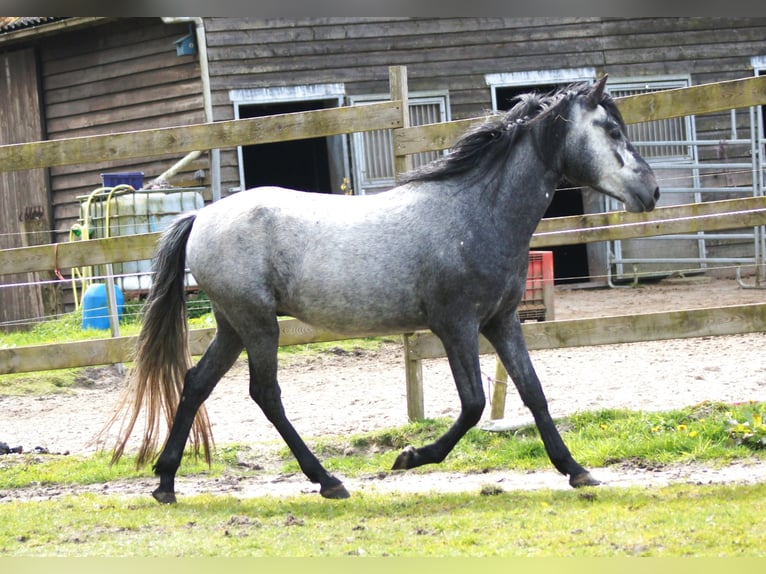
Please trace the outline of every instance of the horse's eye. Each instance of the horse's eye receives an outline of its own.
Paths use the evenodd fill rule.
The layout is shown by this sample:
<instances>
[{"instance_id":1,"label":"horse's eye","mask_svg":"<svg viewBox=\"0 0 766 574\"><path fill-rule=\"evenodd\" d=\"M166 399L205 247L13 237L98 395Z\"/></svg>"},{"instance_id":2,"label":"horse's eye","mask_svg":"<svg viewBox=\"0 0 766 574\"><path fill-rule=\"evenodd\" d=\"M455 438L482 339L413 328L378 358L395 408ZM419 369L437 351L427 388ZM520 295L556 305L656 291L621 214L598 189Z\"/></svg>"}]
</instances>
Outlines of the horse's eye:
<instances>
[{"instance_id":1,"label":"horse's eye","mask_svg":"<svg viewBox=\"0 0 766 574\"><path fill-rule=\"evenodd\" d=\"M622 136L622 132L620 127L616 124L611 124L607 126L607 132L610 137L618 141Z\"/></svg>"}]
</instances>

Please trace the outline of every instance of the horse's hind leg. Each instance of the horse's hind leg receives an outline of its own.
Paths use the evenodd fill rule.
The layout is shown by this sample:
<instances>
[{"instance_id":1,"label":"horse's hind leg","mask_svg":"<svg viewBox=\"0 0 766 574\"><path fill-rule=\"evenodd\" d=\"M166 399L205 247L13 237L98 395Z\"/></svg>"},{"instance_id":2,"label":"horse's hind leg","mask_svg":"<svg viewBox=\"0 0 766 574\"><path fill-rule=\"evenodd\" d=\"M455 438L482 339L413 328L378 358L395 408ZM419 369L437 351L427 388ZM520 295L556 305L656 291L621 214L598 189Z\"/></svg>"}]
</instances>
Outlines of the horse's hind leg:
<instances>
[{"instance_id":1,"label":"horse's hind leg","mask_svg":"<svg viewBox=\"0 0 766 574\"><path fill-rule=\"evenodd\" d=\"M174 477L181 461L183 453L196 413L221 378L233 365L243 348L241 340L224 319L217 315L217 328L216 335L198 363L186 373L181 399L166 443L154 467L154 471L160 478L160 485L153 493L154 498L161 503L175 503Z\"/></svg>"},{"instance_id":2,"label":"horse's hind leg","mask_svg":"<svg viewBox=\"0 0 766 574\"><path fill-rule=\"evenodd\" d=\"M281 390L277 381L277 355L279 331L276 318L269 320L265 332L251 333L247 346L250 372L250 395L260 407L269 421L273 424L296 458L302 470L311 482L320 484L320 493L323 497L334 499L348 498L349 494L340 480L328 473L304 442L286 417L281 397Z\"/></svg>"},{"instance_id":3,"label":"horse's hind leg","mask_svg":"<svg viewBox=\"0 0 766 574\"><path fill-rule=\"evenodd\" d=\"M497 317L484 328L483 333L492 344L514 383L524 404L531 411L551 462L563 474L568 475L570 485L575 487L599 485L599 481L593 478L590 473L575 461L562 439L549 413L547 402L540 383L532 364L521 329L521 325L517 315L513 314Z\"/></svg>"}]
</instances>

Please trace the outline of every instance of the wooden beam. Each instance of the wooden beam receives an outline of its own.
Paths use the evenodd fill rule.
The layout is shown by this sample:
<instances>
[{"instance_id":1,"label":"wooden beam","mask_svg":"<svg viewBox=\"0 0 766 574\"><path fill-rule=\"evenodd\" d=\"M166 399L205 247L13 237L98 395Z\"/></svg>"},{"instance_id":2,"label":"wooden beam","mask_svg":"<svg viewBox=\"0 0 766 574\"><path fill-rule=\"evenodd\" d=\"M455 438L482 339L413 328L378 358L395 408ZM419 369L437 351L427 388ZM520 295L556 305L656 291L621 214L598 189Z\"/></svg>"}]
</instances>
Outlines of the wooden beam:
<instances>
[{"instance_id":1,"label":"wooden beam","mask_svg":"<svg viewBox=\"0 0 766 574\"><path fill-rule=\"evenodd\" d=\"M20 347L8 349L0 349L0 375L6 374L91 366L133 361L137 336L125 336L107 339L100 339ZM279 322L280 330L279 346L284 346L341 340L348 337L308 325L295 319L287 319ZM215 335L215 328L190 330L189 335L189 343L191 354L197 356L203 354Z\"/></svg>"},{"instance_id":2,"label":"wooden beam","mask_svg":"<svg viewBox=\"0 0 766 574\"><path fill-rule=\"evenodd\" d=\"M543 220L533 236L530 244L532 248L538 248L619 239L628 239L707 231L716 231L760 226L766 224L766 197L754 197L737 200L727 200L683 205L657 209L653 212L641 213L614 212Z\"/></svg>"},{"instance_id":3,"label":"wooden beam","mask_svg":"<svg viewBox=\"0 0 766 574\"><path fill-rule=\"evenodd\" d=\"M755 77L623 97L615 99L626 124L698 114L702 114L766 104L766 76ZM450 148L472 125L485 121L485 116L457 121L395 129L393 133L394 155L399 156L428 151L436 151Z\"/></svg>"},{"instance_id":4,"label":"wooden beam","mask_svg":"<svg viewBox=\"0 0 766 574\"><path fill-rule=\"evenodd\" d=\"M401 128L406 128L410 127L409 103L409 96L406 66L390 66L389 72L390 100L401 102ZM412 169L412 157L409 155L394 157L394 175L397 180L403 174Z\"/></svg>"},{"instance_id":5,"label":"wooden beam","mask_svg":"<svg viewBox=\"0 0 766 574\"><path fill-rule=\"evenodd\" d=\"M766 331L766 303L756 304L621 316L528 323L522 326L529 350L624 343L757 332ZM133 361L136 336L0 349L0 375L7 374L118 363ZM314 328L294 319L280 321L280 346L312 343L347 339L345 336ZM407 335L407 362L445 356L444 350L438 338L427 330ZM190 348L193 355L201 355L214 335L215 329L202 329L189 332ZM493 349L483 337L479 348L482 354L492 353ZM387 336L393 333L378 333Z\"/></svg>"},{"instance_id":6,"label":"wooden beam","mask_svg":"<svg viewBox=\"0 0 766 574\"><path fill-rule=\"evenodd\" d=\"M18 273L59 269L63 270L79 267L129 261L137 261L154 258L156 247L161 233L154 233L122 236L111 238L55 244L0 250L0 275Z\"/></svg>"},{"instance_id":7,"label":"wooden beam","mask_svg":"<svg viewBox=\"0 0 766 574\"><path fill-rule=\"evenodd\" d=\"M72 342L29 346L6 349L0 349L0 375L81 367L129 362L134 353L136 337L119 337L110 339L88 340Z\"/></svg>"},{"instance_id":8,"label":"wooden beam","mask_svg":"<svg viewBox=\"0 0 766 574\"><path fill-rule=\"evenodd\" d=\"M766 75L694 86L615 98L625 123L635 123L700 114L712 113L766 104Z\"/></svg>"},{"instance_id":9,"label":"wooden beam","mask_svg":"<svg viewBox=\"0 0 766 574\"><path fill-rule=\"evenodd\" d=\"M625 211L618 211L542 219L534 232L542 237L557 231L567 233L577 230L593 229L611 226L631 225L636 223L661 222L696 216L719 215L766 208L766 197L747 197L736 199L720 200L688 204L682 204L656 208L653 212L633 213Z\"/></svg>"},{"instance_id":10,"label":"wooden beam","mask_svg":"<svg viewBox=\"0 0 766 574\"><path fill-rule=\"evenodd\" d=\"M401 102L383 102L372 104L268 116L262 117L129 132L0 146L0 171L6 171L151 157L205 150L301 139L399 127L401 123Z\"/></svg>"},{"instance_id":11,"label":"wooden beam","mask_svg":"<svg viewBox=\"0 0 766 574\"><path fill-rule=\"evenodd\" d=\"M717 336L766 331L766 303L755 304L607 317L526 323L522 327L527 346L531 350L615 344L709 336ZM410 335L408 360L418 360L445 357L444 349L439 339L427 330ZM495 352L487 340L482 337L480 343L480 354L490 354Z\"/></svg>"},{"instance_id":12,"label":"wooden beam","mask_svg":"<svg viewBox=\"0 0 766 574\"><path fill-rule=\"evenodd\" d=\"M394 153L395 157L404 156L429 151L439 151L451 148L460 137L473 126L485 122L488 116L483 116L460 120L395 129L392 135Z\"/></svg>"},{"instance_id":13,"label":"wooden beam","mask_svg":"<svg viewBox=\"0 0 766 574\"><path fill-rule=\"evenodd\" d=\"M417 359L411 359L412 354L409 347L410 341L413 340L410 333L402 335L404 353L405 381L406 386L407 408L408 419L412 421L420 420L425 417L425 410L423 388L423 384L422 361Z\"/></svg>"}]
</instances>

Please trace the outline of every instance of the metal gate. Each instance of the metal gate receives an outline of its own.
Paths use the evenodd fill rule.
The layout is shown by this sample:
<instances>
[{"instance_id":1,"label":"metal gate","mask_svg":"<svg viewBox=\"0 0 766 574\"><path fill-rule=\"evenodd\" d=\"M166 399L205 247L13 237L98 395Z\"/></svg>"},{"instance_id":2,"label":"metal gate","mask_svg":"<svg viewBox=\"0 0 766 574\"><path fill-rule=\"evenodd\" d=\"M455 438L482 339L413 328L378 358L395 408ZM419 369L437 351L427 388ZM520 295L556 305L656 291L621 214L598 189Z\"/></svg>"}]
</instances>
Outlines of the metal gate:
<instances>
[{"instance_id":1,"label":"metal gate","mask_svg":"<svg viewBox=\"0 0 766 574\"><path fill-rule=\"evenodd\" d=\"M727 137L718 139L698 139L695 134L695 117L679 118L688 121L686 130L674 130L664 126L641 125L629 126L635 132L629 136L656 172L662 194L659 205L675 205L764 195L764 150L765 144L763 110L759 107L730 111ZM723 232L702 231L692 234L682 234L630 240L607 241L608 283L614 287L617 283L634 282L642 278L698 273L716 268L735 269L740 282L742 266L755 266L755 282L760 285L763 272L763 260L766 249L763 226ZM622 209L616 200L606 199L606 211ZM680 156L670 159L666 156L669 151Z\"/></svg>"}]
</instances>

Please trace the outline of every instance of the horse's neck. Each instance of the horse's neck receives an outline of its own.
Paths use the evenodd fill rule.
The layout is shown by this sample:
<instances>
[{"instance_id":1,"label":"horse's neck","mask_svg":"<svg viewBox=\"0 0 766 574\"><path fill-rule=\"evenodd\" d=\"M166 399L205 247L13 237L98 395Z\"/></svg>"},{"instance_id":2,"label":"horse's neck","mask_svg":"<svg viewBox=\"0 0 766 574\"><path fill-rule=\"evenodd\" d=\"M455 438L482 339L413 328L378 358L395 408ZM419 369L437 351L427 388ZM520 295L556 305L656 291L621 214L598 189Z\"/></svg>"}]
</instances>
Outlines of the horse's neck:
<instances>
[{"instance_id":1,"label":"horse's neck","mask_svg":"<svg viewBox=\"0 0 766 574\"><path fill-rule=\"evenodd\" d=\"M490 195L495 203L493 207L494 219L498 224L513 228L514 234L528 241L551 202L561 175L544 164L528 137L524 142L507 163L501 176L496 179L495 188Z\"/></svg>"}]
</instances>

